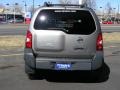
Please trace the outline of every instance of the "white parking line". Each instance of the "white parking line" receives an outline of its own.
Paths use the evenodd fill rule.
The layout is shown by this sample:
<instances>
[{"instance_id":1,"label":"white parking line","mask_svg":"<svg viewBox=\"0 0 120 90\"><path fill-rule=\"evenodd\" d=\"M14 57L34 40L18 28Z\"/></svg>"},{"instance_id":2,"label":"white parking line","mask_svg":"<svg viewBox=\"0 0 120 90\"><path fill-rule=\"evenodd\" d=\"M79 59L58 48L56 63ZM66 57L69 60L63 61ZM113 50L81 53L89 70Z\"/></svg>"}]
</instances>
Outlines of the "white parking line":
<instances>
[{"instance_id":1,"label":"white parking line","mask_svg":"<svg viewBox=\"0 0 120 90\"><path fill-rule=\"evenodd\" d=\"M15 56L22 56L24 54L20 53L22 54L14 54L4 55L0 55L0 57L4 57Z\"/></svg>"}]
</instances>

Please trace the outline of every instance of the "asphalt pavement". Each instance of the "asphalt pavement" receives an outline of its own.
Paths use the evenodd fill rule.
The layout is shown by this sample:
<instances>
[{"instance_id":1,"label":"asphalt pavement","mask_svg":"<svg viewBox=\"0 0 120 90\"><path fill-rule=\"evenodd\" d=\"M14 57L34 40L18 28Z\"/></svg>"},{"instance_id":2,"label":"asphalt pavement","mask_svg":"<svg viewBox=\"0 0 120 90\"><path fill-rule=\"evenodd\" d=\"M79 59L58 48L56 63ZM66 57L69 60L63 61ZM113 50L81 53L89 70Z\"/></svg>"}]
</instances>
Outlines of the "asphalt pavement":
<instances>
[{"instance_id":1,"label":"asphalt pavement","mask_svg":"<svg viewBox=\"0 0 120 90\"><path fill-rule=\"evenodd\" d=\"M120 25L101 25L102 32L106 32L104 33L109 32L120 32Z\"/></svg>"},{"instance_id":2,"label":"asphalt pavement","mask_svg":"<svg viewBox=\"0 0 120 90\"><path fill-rule=\"evenodd\" d=\"M30 25L20 24L0 24L0 35L25 35L26 34L26 30L28 30L28 26ZM107 31L107 33L114 32L120 32L120 25L101 25L102 31L102 32L106 33Z\"/></svg>"},{"instance_id":3,"label":"asphalt pavement","mask_svg":"<svg viewBox=\"0 0 120 90\"><path fill-rule=\"evenodd\" d=\"M108 74L110 78L98 80L93 80L90 78L88 73L76 72L67 72L69 73L63 72L47 72L44 78L42 80L39 76L36 80L30 80L24 71L24 63L23 54L24 48L6 49L0 49L0 90L120 90L120 49L120 42L108 42L104 44L104 54L105 58L106 68L104 72ZM0 25L0 35L25 35L26 30L28 29L28 25ZM109 29L110 28L113 32L114 30L115 29L120 29L120 27L108 26L109 27L104 26L108 31Z\"/></svg>"},{"instance_id":4,"label":"asphalt pavement","mask_svg":"<svg viewBox=\"0 0 120 90\"><path fill-rule=\"evenodd\" d=\"M25 35L27 30L28 30L28 25L20 24L0 24L0 35Z\"/></svg>"},{"instance_id":5,"label":"asphalt pavement","mask_svg":"<svg viewBox=\"0 0 120 90\"><path fill-rule=\"evenodd\" d=\"M82 74L81 72L77 72L67 73L67 74L62 72L58 74L59 73L54 72L54 73L49 72L45 78L43 79L38 78L35 80L30 80L27 76L24 71L24 67L23 52L23 48L22 51L17 50L13 52L9 51L4 51L2 52L7 52L7 55L0 54L0 90L120 90L120 59L119 61L120 55L120 43L107 43L104 45L105 51L105 63L106 63L108 67L108 72L110 69L110 74L108 79L101 81L91 81L90 77L89 79L89 74L86 74L84 75L88 77L82 77L81 74Z\"/></svg>"}]
</instances>

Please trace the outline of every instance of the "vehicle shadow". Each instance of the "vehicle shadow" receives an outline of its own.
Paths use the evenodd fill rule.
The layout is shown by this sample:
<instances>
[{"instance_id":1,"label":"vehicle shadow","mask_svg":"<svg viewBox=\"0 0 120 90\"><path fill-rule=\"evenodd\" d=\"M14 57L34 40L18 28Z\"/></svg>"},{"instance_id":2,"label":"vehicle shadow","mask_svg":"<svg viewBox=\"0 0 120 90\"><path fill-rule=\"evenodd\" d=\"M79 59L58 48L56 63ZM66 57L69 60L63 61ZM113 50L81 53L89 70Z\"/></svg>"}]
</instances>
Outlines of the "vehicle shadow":
<instances>
[{"instance_id":1,"label":"vehicle shadow","mask_svg":"<svg viewBox=\"0 0 120 90\"><path fill-rule=\"evenodd\" d=\"M56 82L60 83L58 82L63 83L101 83L107 81L109 79L110 69L105 63L104 65L101 69L94 71L91 72L87 71L88 72L84 71L70 71L72 72L68 71L70 72L66 71L68 72L63 71L65 72L61 71L51 71L53 72L49 71L47 72L45 76L46 76L45 79L50 82Z\"/></svg>"}]
</instances>

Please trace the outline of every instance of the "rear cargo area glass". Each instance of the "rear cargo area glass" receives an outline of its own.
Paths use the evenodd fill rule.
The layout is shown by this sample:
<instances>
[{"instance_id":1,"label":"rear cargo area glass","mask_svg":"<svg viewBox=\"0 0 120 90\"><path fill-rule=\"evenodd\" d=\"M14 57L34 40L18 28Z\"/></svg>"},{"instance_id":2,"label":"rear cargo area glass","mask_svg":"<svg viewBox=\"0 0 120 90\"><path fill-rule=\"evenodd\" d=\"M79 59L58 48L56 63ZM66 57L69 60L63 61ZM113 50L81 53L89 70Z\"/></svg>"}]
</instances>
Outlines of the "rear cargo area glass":
<instances>
[{"instance_id":1,"label":"rear cargo area glass","mask_svg":"<svg viewBox=\"0 0 120 90\"><path fill-rule=\"evenodd\" d=\"M82 34L87 35L93 33L96 29L95 22L90 12L89 11L81 10L72 10L74 11L70 10L43 10L41 11L40 11L36 19L34 24L34 28L37 30L60 30L68 34Z\"/></svg>"}]
</instances>

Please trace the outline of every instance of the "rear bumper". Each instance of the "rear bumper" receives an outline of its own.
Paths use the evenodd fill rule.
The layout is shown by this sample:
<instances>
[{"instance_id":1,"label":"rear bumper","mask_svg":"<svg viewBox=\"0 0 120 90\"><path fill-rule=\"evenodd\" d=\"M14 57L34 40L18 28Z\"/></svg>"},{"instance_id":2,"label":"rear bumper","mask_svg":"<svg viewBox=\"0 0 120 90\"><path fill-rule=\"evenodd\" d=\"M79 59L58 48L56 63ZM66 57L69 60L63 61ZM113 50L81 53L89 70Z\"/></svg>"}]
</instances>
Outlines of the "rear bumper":
<instances>
[{"instance_id":1,"label":"rear bumper","mask_svg":"<svg viewBox=\"0 0 120 90\"><path fill-rule=\"evenodd\" d=\"M46 61L45 59L45 62L43 58L36 60L36 68L39 69L45 69L56 70L55 67L56 63L61 64L71 64L71 68L68 70L91 70L91 63L92 62L88 61L80 60L82 61L78 60L68 60L70 61L66 60L59 61L57 60L50 60Z\"/></svg>"},{"instance_id":2,"label":"rear bumper","mask_svg":"<svg viewBox=\"0 0 120 90\"><path fill-rule=\"evenodd\" d=\"M24 59L27 65L31 67L31 68L42 69L55 70L55 64L58 63L62 63L60 64L65 63L69 63L71 64L71 68L68 70L95 70L101 67L104 60L103 57L103 52L97 52L93 59L62 59L61 61L61 58L45 58L41 57L37 58L34 57L33 53L25 53L24 55Z\"/></svg>"}]
</instances>

